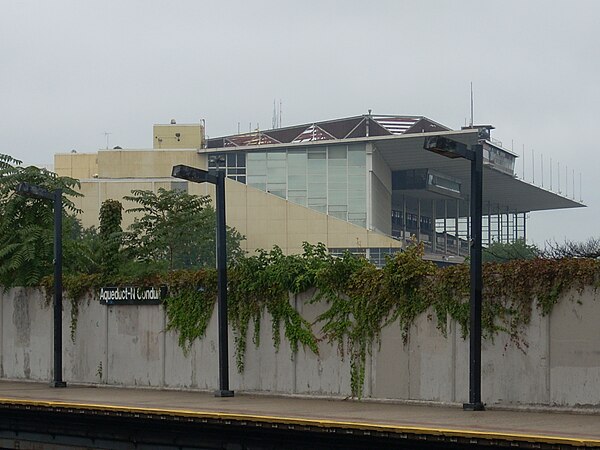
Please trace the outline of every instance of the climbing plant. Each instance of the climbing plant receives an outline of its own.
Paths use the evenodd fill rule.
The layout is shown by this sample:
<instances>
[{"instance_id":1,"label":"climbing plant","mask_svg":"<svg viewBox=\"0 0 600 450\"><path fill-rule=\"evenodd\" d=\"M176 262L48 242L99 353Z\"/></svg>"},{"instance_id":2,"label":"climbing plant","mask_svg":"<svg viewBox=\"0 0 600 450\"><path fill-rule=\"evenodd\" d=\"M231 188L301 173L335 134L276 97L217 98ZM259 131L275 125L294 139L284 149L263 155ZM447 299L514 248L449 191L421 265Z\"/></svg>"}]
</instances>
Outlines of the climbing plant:
<instances>
[{"instance_id":1,"label":"climbing plant","mask_svg":"<svg viewBox=\"0 0 600 450\"><path fill-rule=\"evenodd\" d=\"M172 272L166 279L162 278L161 282L166 282L169 289L169 295L165 300L165 306L168 319L167 330L176 330L178 334L178 343L186 355L195 340L203 338L214 309L216 294L217 279L215 270L201 270L199 271L182 271Z\"/></svg>"},{"instance_id":2,"label":"climbing plant","mask_svg":"<svg viewBox=\"0 0 600 450\"><path fill-rule=\"evenodd\" d=\"M364 382L366 357L375 343L379 342L382 328L391 323L399 321L402 333L405 338L414 319L430 305L432 298L428 295L431 276L435 273L435 266L430 262L423 260L423 248L419 246L411 246L404 252L399 252L393 257L389 259L383 269L378 269L365 259L356 257L348 253L341 258L335 260L319 273L317 280L318 293L313 301L323 298L330 304L328 310L319 316L318 321L323 323L323 332L329 341L337 342L341 355L348 355L350 359L351 375L351 386L353 395L360 396Z\"/></svg>"},{"instance_id":3,"label":"climbing plant","mask_svg":"<svg viewBox=\"0 0 600 450\"><path fill-rule=\"evenodd\" d=\"M237 370L243 370L248 337L256 345L260 345L260 328L263 317L270 317L273 344L277 350L281 346L282 333L295 354L301 347L318 355L318 341L322 339L337 346L340 356L350 361L352 395L360 397L364 383L366 358L380 342L382 329L387 326L395 326L406 341L417 318L423 315L435 321L440 332L445 334L449 318L458 322L464 338L469 334L469 266L461 265L439 268L423 259L423 246L411 246L389 258L385 266L379 270L365 259L347 253L339 258L329 255L325 246L305 244L302 255L286 255L277 247L239 260L229 268L229 319L235 334ZM488 263L483 266L484 283L482 315L482 330L485 338L492 339L499 333L507 333L511 341L525 352L527 346L522 333L530 321L534 309L548 315L561 296L572 290L581 292L587 286L598 288L600 277L600 261L592 259L569 259L553 260L536 258L527 260L514 260L504 263ZM165 301L169 330L178 331L180 345L187 353L195 340L203 338L213 312L216 295L216 273L213 268L152 273L140 278L119 276L113 278L114 284L168 285L171 295ZM98 275L66 277L65 287L72 296L81 296L101 281ZM314 293L303 297L311 303L323 302L322 313L311 324L294 306L295 295L303 292Z\"/></svg>"},{"instance_id":4,"label":"climbing plant","mask_svg":"<svg viewBox=\"0 0 600 450\"><path fill-rule=\"evenodd\" d=\"M120 250L122 238L122 230L121 225L123 208L120 201L109 199L103 202L101 207L99 216L100 222L99 234L100 240L100 251L101 271L103 275L108 276L112 275L118 272L120 266L121 260Z\"/></svg>"},{"instance_id":5,"label":"climbing plant","mask_svg":"<svg viewBox=\"0 0 600 450\"><path fill-rule=\"evenodd\" d=\"M244 357L250 323L253 323L253 343L259 345L261 319L266 311L272 319L272 334L275 347L279 349L281 337L281 325L283 324L285 336L289 342L292 352L296 353L300 344L318 354L317 340L311 329L311 324L299 314L290 302L290 294L298 294L315 285L314 278L317 271L328 259L326 248L322 245L314 246L305 243L303 255L284 255L279 247L275 247L269 253L261 249L257 255L240 259L230 272L228 301L229 307L229 317L235 332L237 370L242 371L244 367Z\"/></svg>"}]
</instances>

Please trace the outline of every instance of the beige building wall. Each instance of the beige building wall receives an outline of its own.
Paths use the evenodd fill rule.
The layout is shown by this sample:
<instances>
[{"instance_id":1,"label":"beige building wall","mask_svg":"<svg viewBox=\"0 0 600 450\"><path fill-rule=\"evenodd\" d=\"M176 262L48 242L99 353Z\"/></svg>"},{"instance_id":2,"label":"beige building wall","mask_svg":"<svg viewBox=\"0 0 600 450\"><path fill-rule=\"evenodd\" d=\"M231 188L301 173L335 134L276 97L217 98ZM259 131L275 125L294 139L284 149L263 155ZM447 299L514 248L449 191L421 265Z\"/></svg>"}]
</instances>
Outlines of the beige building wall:
<instances>
[{"instance_id":1,"label":"beige building wall","mask_svg":"<svg viewBox=\"0 0 600 450\"><path fill-rule=\"evenodd\" d=\"M153 149L199 149L204 147L204 126L200 124L167 124L165 125L157 124L153 126Z\"/></svg>"},{"instance_id":2,"label":"beige building wall","mask_svg":"<svg viewBox=\"0 0 600 450\"><path fill-rule=\"evenodd\" d=\"M194 167L203 168L207 168L206 155L200 154L195 149L169 150L109 150L99 151L98 156L98 160L99 178L114 178L118 179L129 178L155 178L170 177L173 165L184 164Z\"/></svg>"},{"instance_id":3,"label":"beige building wall","mask_svg":"<svg viewBox=\"0 0 600 450\"><path fill-rule=\"evenodd\" d=\"M227 223L246 237L242 245L245 250L252 252L257 249L270 249L276 244L287 254L302 253L302 242L321 243L333 248L402 247L400 242L384 235L299 205L247 185L228 179L226 183L226 208ZM172 167L178 163L200 168L207 168L207 156L192 149L170 150L102 150L95 154L57 154L54 159L57 174L81 178L81 192L84 196L74 200L77 207L82 210L80 217L84 227L99 226L99 210L104 200L113 199L121 201L125 210L137 206L132 202L124 201L123 197L131 195L131 190L150 190L155 192L159 189L186 188L190 194L212 196L214 205L214 185L191 183L170 177ZM123 212L123 228L134 222L135 214Z\"/></svg>"},{"instance_id":4,"label":"beige building wall","mask_svg":"<svg viewBox=\"0 0 600 450\"><path fill-rule=\"evenodd\" d=\"M392 188L392 178L390 169L374 146L372 146L372 151L367 150L367 158L370 153L371 162L370 169L368 174L369 178L368 182L370 185L371 201L366 204L370 209L371 225L373 229L387 235L391 235L391 220L392 212L391 208Z\"/></svg>"},{"instance_id":5,"label":"beige building wall","mask_svg":"<svg viewBox=\"0 0 600 450\"><path fill-rule=\"evenodd\" d=\"M173 165L184 164L196 167L206 168L206 155L198 153L195 149L167 150L128 150L115 149L111 150L100 150L96 153L72 153L56 154L54 158L54 165L56 173L62 176L68 176L82 180L96 178L115 178L119 179L126 178L151 178L170 177Z\"/></svg>"},{"instance_id":6,"label":"beige building wall","mask_svg":"<svg viewBox=\"0 0 600 450\"><path fill-rule=\"evenodd\" d=\"M86 179L94 177L98 172L98 153L60 153L54 155L54 171L61 176L66 176L78 179Z\"/></svg>"}]
</instances>

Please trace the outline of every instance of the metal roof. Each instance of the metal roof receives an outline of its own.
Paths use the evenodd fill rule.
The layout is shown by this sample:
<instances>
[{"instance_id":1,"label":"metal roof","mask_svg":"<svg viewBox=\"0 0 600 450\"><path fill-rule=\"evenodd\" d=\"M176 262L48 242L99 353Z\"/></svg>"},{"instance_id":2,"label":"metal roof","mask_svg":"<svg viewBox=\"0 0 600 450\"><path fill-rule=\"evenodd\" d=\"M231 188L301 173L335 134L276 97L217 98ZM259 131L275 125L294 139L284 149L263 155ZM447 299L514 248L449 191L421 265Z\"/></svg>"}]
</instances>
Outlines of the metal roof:
<instances>
[{"instance_id":1,"label":"metal roof","mask_svg":"<svg viewBox=\"0 0 600 450\"><path fill-rule=\"evenodd\" d=\"M269 130L257 130L247 133L209 139L207 143L207 148L220 148L285 143L297 143L328 140L336 140L376 136L403 135L403 134L450 130L449 128L422 116L374 115L364 115L338 119Z\"/></svg>"},{"instance_id":2,"label":"metal roof","mask_svg":"<svg viewBox=\"0 0 600 450\"><path fill-rule=\"evenodd\" d=\"M373 116L369 115L316 123L247 134L211 139L208 143L208 148L199 151L204 152L243 150L252 151L266 151L283 147L305 146L342 143L364 142L371 143L387 163L392 170L403 170L429 168L461 180L463 197L470 192L470 163L462 159L449 159L423 149L424 140L426 136L443 135L468 145L476 144L480 140L477 128L453 131L429 119L418 116ZM484 164L483 179L483 190L484 212L487 204L504 212L518 213L543 210L584 207L583 203L535 185L520 179L515 175L504 173L488 164Z\"/></svg>"},{"instance_id":3,"label":"metal roof","mask_svg":"<svg viewBox=\"0 0 600 450\"><path fill-rule=\"evenodd\" d=\"M425 136L444 134L451 138L469 145L476 143L478 139L477 130L464 131L396 136L390 139L380 139L372 141L376 149L388 164L392 170L405 170L427 168L433 169L461 180L463 188L463 195L470 193L470 162L463 159L450 159L422 149ZM503 213L507 211L519 213L533 211L581 207L585 206L583 203L537 186L511 175L498 170L488 164L484 164L483 177L483 191L484 213L488 202L495 207L499 205Z\"/></svg>"}]
</instances>

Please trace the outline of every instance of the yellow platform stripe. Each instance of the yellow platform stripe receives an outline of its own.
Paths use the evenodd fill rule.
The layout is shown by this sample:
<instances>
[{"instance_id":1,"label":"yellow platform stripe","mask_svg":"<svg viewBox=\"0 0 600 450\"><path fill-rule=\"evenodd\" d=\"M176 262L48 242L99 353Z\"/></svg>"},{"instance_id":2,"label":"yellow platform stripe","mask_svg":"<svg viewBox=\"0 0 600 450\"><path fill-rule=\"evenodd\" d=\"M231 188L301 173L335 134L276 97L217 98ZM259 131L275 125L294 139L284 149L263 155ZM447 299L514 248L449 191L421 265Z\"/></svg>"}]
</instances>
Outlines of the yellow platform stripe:
<instances>
[{"instance_id":1,"label":"yellow platform stripe","mask_svg":"<svg viewBox=\"0 0 600 450\"><path fill-rule=\"evenodd\" d=\"M326 419L318 419L238 413L234 413L172 409L119 406L103 404L54 401L30 400L7 398L0 398L0 404L20 406L29 406L65 409L69 408L76 409L154 415L165 415L177 417L191 417L209 419L271 423L290 425L314 426L324 428L337 428L384 432L400 434L433 435L450 437L473 438L493 440L519 441L550 444L563 444L581 447L600 447L600 440L583 438L487 431L479 431L464 429L456 429L382 424L365 422L357 422Z\"/></svg>"}]
</instances>

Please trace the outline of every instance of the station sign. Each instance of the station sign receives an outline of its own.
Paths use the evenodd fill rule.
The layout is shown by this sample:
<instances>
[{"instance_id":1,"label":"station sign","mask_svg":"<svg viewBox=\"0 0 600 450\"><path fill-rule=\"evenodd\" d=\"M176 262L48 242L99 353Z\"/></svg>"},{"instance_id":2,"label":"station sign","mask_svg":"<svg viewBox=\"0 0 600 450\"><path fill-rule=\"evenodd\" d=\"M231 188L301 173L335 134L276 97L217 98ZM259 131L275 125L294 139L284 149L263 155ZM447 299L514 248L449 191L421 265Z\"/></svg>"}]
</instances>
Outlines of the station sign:
<instances>
[{"instance_id":1,"label":"station sign","mask_svg":"<svg viewBox=\"0 0 600 450\"><path fill-rule=\"evenodd\" d=\"M161 304L163 299L167 297L167 286L163 286L156 287L140 287L132 286L110 287L101 287L98 294L100 303L106 305L156 305Z\"/></svg>"}]
</instances>

